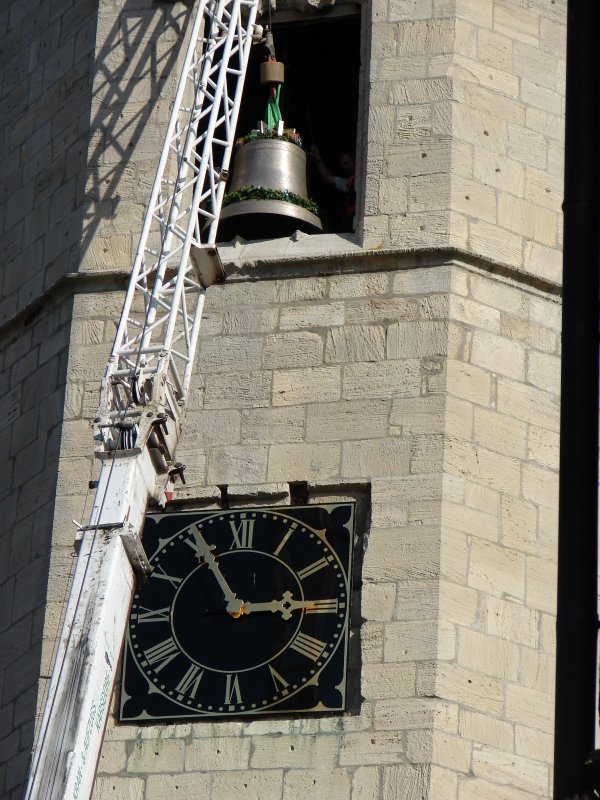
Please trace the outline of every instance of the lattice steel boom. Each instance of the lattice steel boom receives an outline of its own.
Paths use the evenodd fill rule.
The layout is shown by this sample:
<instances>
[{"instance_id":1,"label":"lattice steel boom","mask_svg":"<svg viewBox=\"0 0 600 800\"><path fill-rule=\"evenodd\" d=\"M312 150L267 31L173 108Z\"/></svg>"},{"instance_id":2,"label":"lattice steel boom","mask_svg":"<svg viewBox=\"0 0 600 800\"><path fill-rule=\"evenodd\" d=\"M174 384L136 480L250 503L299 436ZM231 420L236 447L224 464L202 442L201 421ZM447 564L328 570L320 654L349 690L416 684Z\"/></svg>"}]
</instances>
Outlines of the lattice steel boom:
<instances>
[{"instance_id":1,"label":"lattice steel boom","mask_svg":"<svg viewBox=\"0 0 600 800\"><path fill-rule=\"evenodd\" d=\"M180 404L187 396L201 318L204 290L190 255L192 248L213 245L227 176L256 13L256 0L202 0L193 24L183 67L134 263L128 290L102 389L101 414L120 415L147 394L147 381L160 373L166 375L170 405Z\"/></svg>"},{"instance_id":2,"label":"lattice steel boom","mask_svg":"<svg viewBox=\"0 0 600 800\"><path fill-rule=\"evenodd\" d=\"M91 795L134 584L134 573L148 570L140 539L147 506L151 498L163 503L181 467L174 460L193 367L205 293L218 270L214 241L230 159L257 8L257 0L200 0L189 38L183 66L117 332L102 383L99 414L94 421L95 450L102 463L90 524L80 529L80 550L43 714L33 755L25 800L87 800Z\"/></svg>"}]
</instances>

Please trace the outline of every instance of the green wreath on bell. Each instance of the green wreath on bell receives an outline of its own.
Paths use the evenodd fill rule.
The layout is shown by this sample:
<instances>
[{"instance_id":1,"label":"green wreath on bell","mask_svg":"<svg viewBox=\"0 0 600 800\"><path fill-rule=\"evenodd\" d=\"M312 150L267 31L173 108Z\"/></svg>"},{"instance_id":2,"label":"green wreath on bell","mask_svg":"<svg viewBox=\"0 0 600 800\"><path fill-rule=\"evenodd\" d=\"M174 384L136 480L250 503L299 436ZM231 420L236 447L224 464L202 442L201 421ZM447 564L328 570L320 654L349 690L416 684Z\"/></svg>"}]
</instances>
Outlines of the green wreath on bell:
<instances>
[{"instance_id":1,"label":"green wreath on bell","mask_svg":"<svg viewBox=\"0 0 600 800\"><path fill-rule=\"evenodd\" d=\"M235 142L235 149L239 149L249 142L260 140L282 140L296 145L304 149L302 137L296 131L290 130L284 130L280 136L275 129L268 129L262 132L256 128L249 133L239 138Z\"/></svg>"},{"instance_id":2,"label":"green wreath on bell","mask_svg":"<svg viewBox=\"0 0 600 800\"><path fill-rule=\"evenodd\" d=\"M222 206L225 207L233 203L249 200L277 200L291 203L301 207L315 215L319 216L319 209L317 204L312 200L287 190L280 190L259 186L249 185L241 188L224 196Z\"/></svg>"}]
</instances>

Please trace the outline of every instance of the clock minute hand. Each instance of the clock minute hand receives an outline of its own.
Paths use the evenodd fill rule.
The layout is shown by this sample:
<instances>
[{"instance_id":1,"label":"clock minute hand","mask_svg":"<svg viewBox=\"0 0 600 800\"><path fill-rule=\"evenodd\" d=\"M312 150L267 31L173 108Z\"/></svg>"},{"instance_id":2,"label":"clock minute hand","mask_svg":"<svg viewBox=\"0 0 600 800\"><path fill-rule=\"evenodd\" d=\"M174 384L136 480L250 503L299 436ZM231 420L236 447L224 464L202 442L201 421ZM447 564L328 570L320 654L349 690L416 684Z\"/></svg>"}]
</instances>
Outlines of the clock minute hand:
<instances>
[{"instance_id":1,"label":"clock minute hand","mask_svg":"<svg viewBox=\"0 0 600 800\"><path fill-rule=\"evenodd\" d=\"M226 611L235 617L239 616L244 604L242 600L238 599L235 593L233 592L222 573L218 562L212 551L215 546L208 545L197 529L194 533L198 558L202 558L215 577L223 593L226 604Z\"/></svg>"}]
</instances>

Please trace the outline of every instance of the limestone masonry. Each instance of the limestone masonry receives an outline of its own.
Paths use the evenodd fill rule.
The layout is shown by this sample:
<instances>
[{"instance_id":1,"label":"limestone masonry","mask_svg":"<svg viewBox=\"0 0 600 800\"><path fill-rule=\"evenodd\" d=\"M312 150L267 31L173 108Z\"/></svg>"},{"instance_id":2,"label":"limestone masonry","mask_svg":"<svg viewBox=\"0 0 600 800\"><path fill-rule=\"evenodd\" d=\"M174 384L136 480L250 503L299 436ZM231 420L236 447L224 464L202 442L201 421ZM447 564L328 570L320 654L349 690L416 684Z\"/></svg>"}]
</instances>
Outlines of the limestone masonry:
<instances>
[{"instance_id":1,"label":"limestone masonry","mask_svg":"<svg viewBox=\"0 0 600 800\"><path fill-rule=\"evenodd\" d=\"M135 727L117 723L115 694L93 800L232 800L309 800L532 800L551 797L552 779L560 343L565 0L374 0L360 4L362 47L357 163L358 229L355 237L329 234L221 247L228 280L208 290L199 356L178 456L187 466L187 484L177 495L188 507L219 508L225 494L231 506L289 504L305 491L310 503L357 499L361 574L353 599L349 711L342 715ZM97 411L99 384L111 345L173 94L190 5L138 0L9 0L0 12L1 148L0 419L7 453L0 471L0 796L20 799L74 560L74 520L87 521L93 497L87 483L96 476L90 422Z\"/></svg>"}]
</instances>

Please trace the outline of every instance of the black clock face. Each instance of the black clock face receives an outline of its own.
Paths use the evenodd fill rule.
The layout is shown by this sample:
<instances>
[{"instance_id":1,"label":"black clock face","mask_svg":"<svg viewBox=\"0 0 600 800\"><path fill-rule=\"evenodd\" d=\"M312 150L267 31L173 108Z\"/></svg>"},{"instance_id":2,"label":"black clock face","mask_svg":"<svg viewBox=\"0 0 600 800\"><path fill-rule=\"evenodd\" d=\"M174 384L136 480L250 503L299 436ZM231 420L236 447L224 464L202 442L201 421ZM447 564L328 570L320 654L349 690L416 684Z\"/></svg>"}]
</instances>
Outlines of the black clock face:
<instances>
[{"instance_id":1,"label":"black clock face","mask_svg":"<svg viewBox=\"0 0 600 800\"><path fill-rule=\"evenodd\" d=\"M121 720L169 719L344 710L349 617L351 556L353 540L354 504L345 503L316 506L264 508L148 515L143 541L152 569L149 580L136 590L131 611L121 694Z\"/></svg>"}]
</instances>

